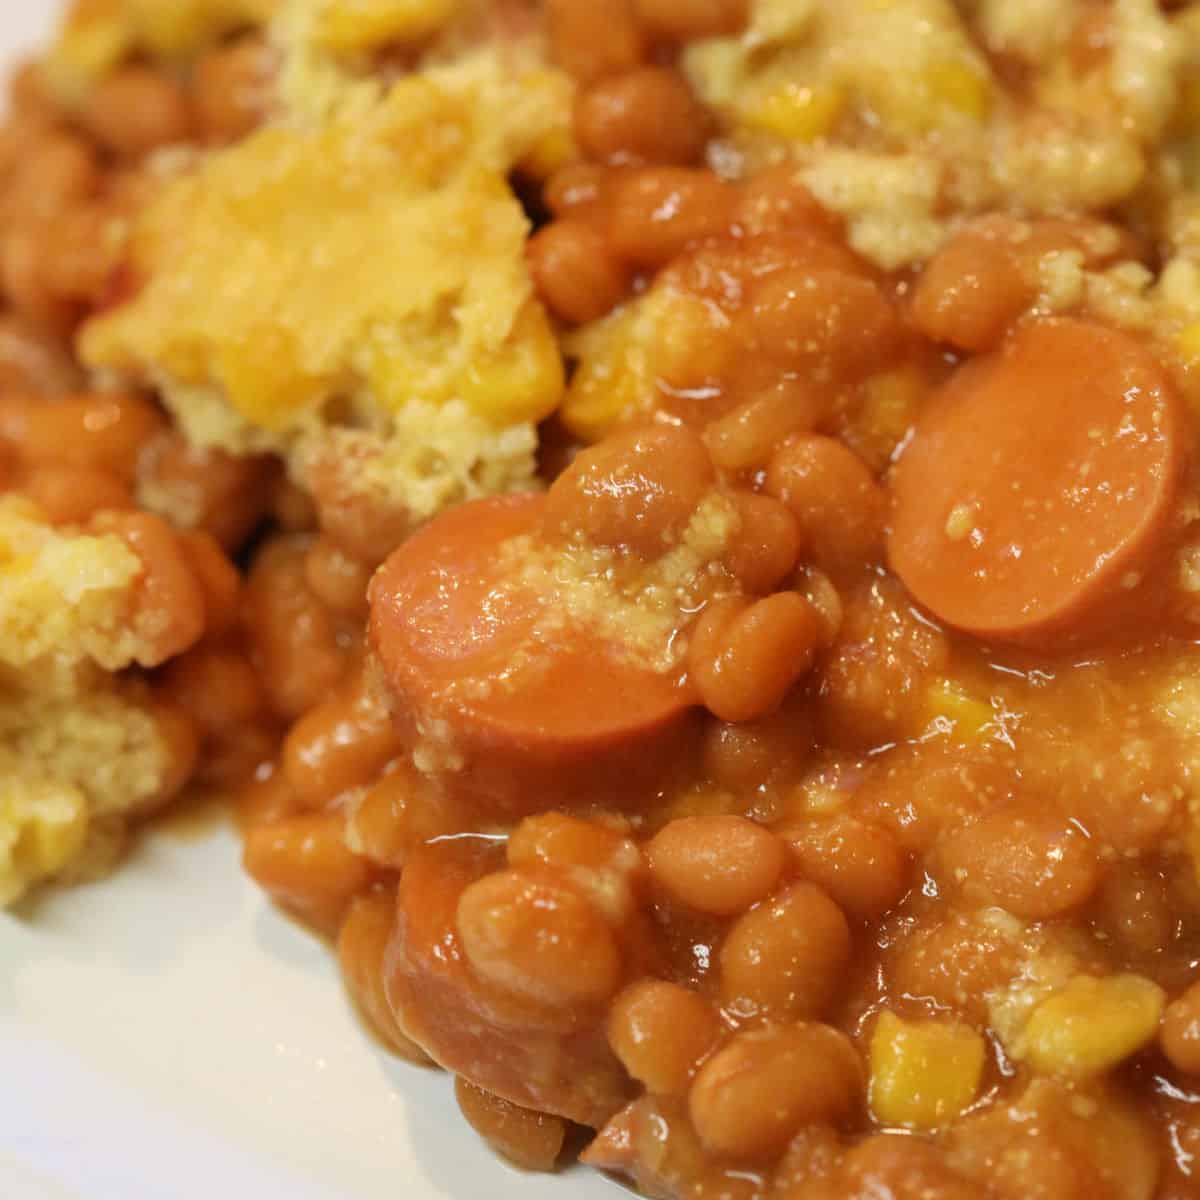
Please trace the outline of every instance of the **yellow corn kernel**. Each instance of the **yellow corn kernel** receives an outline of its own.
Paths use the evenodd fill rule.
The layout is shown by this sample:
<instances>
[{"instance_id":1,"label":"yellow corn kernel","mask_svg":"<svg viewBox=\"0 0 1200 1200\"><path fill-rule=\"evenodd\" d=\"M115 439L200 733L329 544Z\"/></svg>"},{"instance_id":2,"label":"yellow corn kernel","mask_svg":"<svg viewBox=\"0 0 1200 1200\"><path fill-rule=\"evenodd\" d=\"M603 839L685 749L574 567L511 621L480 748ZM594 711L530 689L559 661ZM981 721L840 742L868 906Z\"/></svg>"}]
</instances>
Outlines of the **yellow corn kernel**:
<instances>
[{"instance_id":1,"label":"yellow corn kernel","mask_svg":"<svg viewBox=\"0 0 1200 1200\"><path fill-rule=\"evenodd\" d=\"M898 73L866 83L866 95L885 129L897 135L919 135L965 119L975 122L985 121L991 107L991 83L987 76L970 63L952 59L931 62L919 69Z\"/></svg>"},{"instance_id":2,"label":"yellow corn kernel","mask_svg":"<svg viewBox=\"0 0 1200 1200\"><path fill-rule=\"evenodd\" d=\"M449 20L458 4L458 0L327 0L318 17L314 32L314 42L336 53L353 53L370 50L388 43L404 43L417 41L433 34Z\"/></svg>"},{"instance_id":3,"label":"yellow corn kernel","mask_svg":"<svg viewBox=\"0 0 1200 1200\"><path fill-rule=\"evenodd\" d=\"M1163 990L1144 976L1126 974L1100 978L1082 975L1074 978L1063 988L1042 1001L1031 1014L1015 1048L1017 1055L1042 1073L1075 1078L1093 1076L1108 1071L1141 1049L1154 1038L1165 1003Z\"/></svg>"},{"instance_id":4,"label":"yellow corn kernel","mask_svg":"<svg viewBox=\"0 0 1200 1200\"><path fill-rule=\"evenodd\" d=\"M1196 321L1184 327L1176 336L1176 348L1184 364L1190 367L1200 364L1200 321Z\"/></svg>"},{"instance_id":5,"label":"yellow corn kernel","mask_svg":"<svg viewBox=\"0 0 1200 1200\"><path fill-rule=\"evenodd\" d=\"M694 295L664 287L651 297L648 310L654 323L653 374L671 387L681 391L710 384L726 372L733 363L735 347L728 333L728 318L715 306Z\"/></svg>"},{"instance_id":6,"label":"yellow corn kernel","mask_svg":"<svg viewBox=\"0 0 1200 1200\"><path fill-rule=\"evenodd\" d=\"M646 393L636 373L619 369L612 372L602 369L606 364L593 364L575 373L564 399L561 417L568 430L584 441L591 443L598 441L646 407Z\"/></svg>"},{"instance_id":7,"label":"yellow corn kernel","mask_svg":"<svg viewBox=\"0 0 1200 1200\"><path fill-rule=\"evenodd\" d=\"M539 139L519 165L521 173L536 181L544 181L561 168L577 160L581 156L570 128L563 126L549 131Z\"/></svg>"},{"instance_id":8,"label":"yellow corn kernel","mask_svg":"<svg viewBox=\"0 0 1200 1200\"><path fill-rule=\"evenodd\" d=\"M930 389L924 371L916 365L906 365L870 376L863 385L864 404L855 422L857 440L864 443L862 449L878 461L880 468L886 465L896 447L913 425L921 403Z\"/></svg>"},{"instance_id":9,"label":"yellow corn kernel","mask_svg":"<svg viewBox=\"0 0 1200 1200\"><path fill-rule=\"evenodd\" d=\"M938 724L941 729L959 741L971 741L980 738L987 727L995 721L995 714L991 705L974 697L958 683L948 679L944 679L930 686L927 696L927 708L930 722Z\"/></svg>"},{"instance_id":10,"label":"yellow corn kernel","mask_svg":"<svg viewBox=\"0 0 1200 1200\"><path fill-rule=\"evenodd\" d=\"M991 106L991 81L975 67L961 61L940 61L930 65L925 74L925 84L929 95L937 107L954 111L981 123L987 119Z\"/></svg>"},{"instance_id":11,"label":"yellow corn kernel","mask_svg":"<svg viewBox=\"0 0 1200 1200\"><path fill-rule=\"evenodd\" d=\"M889 1011L882 1012L874 1029L869 1048L870 1084L869 1099L872 1113L881 1124L926 1131L945 1126L971 1105L978 1094L987 1050L982 1035L964 1024L929 1021L908 1022Z\"/></svg>"},{"instance_id":12,"label":"yellow corn kernel","mask_svg":"<svg viewBox=\"0 0 1200 1200\"><path fill-rule=\"evenodd\" d=\"M493 357L469 365L460 383L462 398L472 410L499 426L541 421L558 407L565 385L564 366L555 336L544 308L535 301L529 301L518 315L511 336Z\"/></svg>"},{"instance_id":13,"label":"yellow corn kernel","mask_svg":"<svg viewBox=\"0 0 1200 1200\"><path fill-rule=\"evenodd\" d=\"M578 363L563 401L561 417L569 431L586 442L595 442L649 407L653 398L653 374L649 362L648 347L658 324L653 306L658 296L653 291L640 300L618 308L608 315L573 332L565 341L566 354Z\"/></svg>"},{"instance_id":14,"label":"yellow corn kernel","mask_svg":"<svg viewBox=\"0 0 1200 1200\"><path fill-rule=\"evenodd\" d=\"M742 115L744 121L752 127L790 141L803 142L815 141L828 133L843 112L845 105L844 91L836 85L807 86L792 82L787 82L769 93Z\"/></svg>"}]
</instances>

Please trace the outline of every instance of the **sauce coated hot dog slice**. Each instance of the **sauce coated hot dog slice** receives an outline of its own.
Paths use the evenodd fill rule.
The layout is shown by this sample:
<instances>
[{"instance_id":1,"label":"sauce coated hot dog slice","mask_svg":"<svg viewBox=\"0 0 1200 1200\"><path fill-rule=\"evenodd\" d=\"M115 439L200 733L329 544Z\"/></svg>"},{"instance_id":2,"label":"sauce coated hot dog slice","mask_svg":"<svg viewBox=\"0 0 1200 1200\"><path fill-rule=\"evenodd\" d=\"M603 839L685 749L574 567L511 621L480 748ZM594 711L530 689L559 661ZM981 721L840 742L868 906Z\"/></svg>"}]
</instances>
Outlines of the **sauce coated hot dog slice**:
<instances>
[{"instance_id":1,"label":"sauce coated hot dog slice","mask_svg":"<svg viewBox=\"0 0 1200 1200\"><path fill-rule=\"evenodd\" d=\"M999 351L961 367L924 415L894 472L889 562L920 603L944 622L979 637L1045 647L1105 630L1128 609L1128 601L1168 540L1186 452L1184 413L1169 378L1151 353L1127 335L1071 318L1034 323L1016 332Z\"/></svg>"},{"instance_id":2,"label":"sauce coated hot dog slice","mask_svg":"<svg viewBox=\"0 0 1200 1200\"><path fill-rule=\"evenodd\" d=\"M472 502L441 515L390 556L372 583L370 635L394 700L399 721L411 740L419 767L439 777L457 796L509 815L574 802L631 800L639 782L657 770L667 744L683 732L693 700L675 675L658 672L619 643L572 619L563 595L522 578L522 561L538 550L545 497L523 494Z\"/></svg>"}]
</instances>

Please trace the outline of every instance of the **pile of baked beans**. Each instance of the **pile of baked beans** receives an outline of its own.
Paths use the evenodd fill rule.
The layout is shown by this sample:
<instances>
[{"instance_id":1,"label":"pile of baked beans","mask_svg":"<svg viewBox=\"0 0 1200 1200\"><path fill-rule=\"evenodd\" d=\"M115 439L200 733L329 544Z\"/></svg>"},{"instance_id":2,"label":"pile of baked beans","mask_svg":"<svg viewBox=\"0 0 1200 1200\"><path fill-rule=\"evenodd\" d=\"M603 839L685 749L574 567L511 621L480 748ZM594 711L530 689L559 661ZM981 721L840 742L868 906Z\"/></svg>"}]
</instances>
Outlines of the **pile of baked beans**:
<instances>
[{"instance_id":1,"label":"pile of baked beans","mask_svg":"<svg viewBox=\"0 0 1200 1200\"><path fill-rule=\"evenodd\" d=\"M1200 1193L1200 888L1192 852L1189 741L1163 708L1194 673L1195 591L1179 583L1195 512L1193 382L1160 346L1078 315L1038 314L1038 262L1067 251L1093 269L1151 254L1135 236L1093 217L970 222L921 272L887 276L863 261L785 163L733 182L704 163L712 122L673 63L682 43L736 30L746 14L738 0L546 0L553 54L579 82L574 131L582 157L544 183L527 257L538 294L565 329L597 320L652 288L674 290L704 319L661 331L666 363L638 414L586 449L554 418L543 429L545 491L475 501L437 517L400 546L366 503L300 493L272 462L191 448L149 396L88 391L68 351L80 317L120 298L121 270L94 231L155 184L141 166L156 146L237 138L260 120L265 51L251 38L214 50L186 80L132 65L103 83L80 124L62 116L23 74L0 152L0 279L10 311L0 321L0 482L34 496L54 522L117 531L146 562L145 602L163 617L148 679L199 750L202 778L241 789L246 868L274 899L335 940L348 991L391 1050L453 1071L462 1114L505 1156L528 1169L554 1169L580 1125L596 1133L582 1157L665 1197L803 1200L1182 1200Z\"/></svg>"}]
</instances>

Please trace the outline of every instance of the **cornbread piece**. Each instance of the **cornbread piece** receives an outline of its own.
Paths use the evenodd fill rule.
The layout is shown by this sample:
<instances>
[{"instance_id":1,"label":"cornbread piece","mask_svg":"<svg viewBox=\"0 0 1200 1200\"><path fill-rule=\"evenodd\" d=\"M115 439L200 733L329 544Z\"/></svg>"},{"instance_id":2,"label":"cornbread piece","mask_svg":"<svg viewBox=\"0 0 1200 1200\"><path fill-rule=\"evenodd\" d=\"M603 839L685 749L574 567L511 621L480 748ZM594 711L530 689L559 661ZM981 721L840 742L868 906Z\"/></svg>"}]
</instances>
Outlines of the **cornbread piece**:
<instances>
[{"instance_id":1,"label":"cornbread piece","mask_svg":"<svg viewBox=\"0 0 1200 1200\"><path fill-rule=\"evenodd\" d=\"M446 503L484 493L530 486L536 423L556 407L564 384L561 359L548 319L532 292L523 254L529 224L504 176L563 121L558 77L545 71L515 73L492 51L402 78L377 105L347 104L325 122L266 128L175 181L149 207L133 229L129 269L138 289L127 302L87 323L78 344L85 363L156 384L191 440L243 452L273 450L286 456L295 476L310 488L324 472L326 491L348 490L424 519Z\"/></svg>"},{"instance_id":2,"label":"cornbread piece","mask_svg":"<svg viewBox=\"0 0 1200 1200\"><path fill-rule=\"evenodd\" d=\"M12 902L32 885L65 872L84 873L99 868L119 843L126 818L154 805L180 783L171 727L135 680L115 674L137 662L155 660L153 632L136 618L137 587L145 568L126 542L111 533L97 536L49 527L32 504L13 496L0 498L0 764L0 905Z\"/></svg>"},{"instance_id":3,"label":"cornbread piece","mask_svg":"<svg viewBox=\"0 0 1200 1200\"><path fill-rule=\"evenodd\" d=\"M226 34L240 28L265 22L279 6L280 0L75 0L57 40L46 61L46 71L54 89L68 102L81 103L92 86L126 58L137 53L165 59L185 59Z\"/></svg>"},{"instance_id":4,"label":"cornbread piece","mask_svg":"<svg viewBox=\"0 0 1200 1200\"><path fill-rule=\"evenodd\" d=\"M746 30L736 36L695 41L685 50L684 63L695 89L723 116L734 162L755 164L792 156L802 167L803 180L823 205L847 217L849 241L860 253L887 269L922 261L936 250L962 215L1005 207L1031 213L1101 210L1157 191L1163 166L1169 173L1194 160L1194 123L1177 114L1199 45L1195 15L1164 13L1157 4L1134 0L1114 5L1091 34L1094 51L1087 56L1087 23L1099 17L1084 3L954 5L948 0L899 0L879 5L825 5L754 0ZM1016 88L991 65L981 48L1021 66L1021 84Z\"/></svg>"}]
</instances>

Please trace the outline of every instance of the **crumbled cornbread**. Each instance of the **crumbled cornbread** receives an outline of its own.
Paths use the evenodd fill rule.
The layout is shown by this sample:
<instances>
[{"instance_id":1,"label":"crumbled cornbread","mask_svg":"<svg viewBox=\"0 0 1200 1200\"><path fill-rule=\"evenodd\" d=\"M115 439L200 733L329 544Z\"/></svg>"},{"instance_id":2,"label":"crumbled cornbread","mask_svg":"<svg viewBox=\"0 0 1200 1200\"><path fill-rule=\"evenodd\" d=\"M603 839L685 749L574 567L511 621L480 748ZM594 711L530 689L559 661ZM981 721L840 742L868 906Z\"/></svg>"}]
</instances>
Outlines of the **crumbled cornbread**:
<instances>
[{"instance_id":1,"label":"crumbled cornbread","mask_svg":"<svg viewBox=\"0 0 1200 1200\"><path fill-rule=\"evenodd\" d=\"M1194 161L1195 128L1171 126L1181 88L1200 48L1194 18L1164 15L1151 0L1128 0L1113 6L1105 53L1085 70L1075 71L1064 49L1083 11L1074 3L953 5L947 0L895 0L869 5L782 5L776 0L756 0L744 34L693 43L684 54L685 67L697 91L722 114L735 153L725 160L750 165L788 155L802 163L805 181L823 204L847 217L849 241L861 254L887 269L925 261L966 214L1007 206L1028 212L1099 211L1133 199L1148 182L1147 148L1161 147L1165 163ZM1022 61L1028 73L1020 93L1010 92L978 49L978 44Z\"/></svg>"},{"instance_id":2,"label":"crumbled cornbread","mask_svg":"<svg viewBox=\"0 0 1200 1200\"><path fill-rule=\"evenodd\" d=\"M271 17L280 0L76 0L46 63L47 74L57 92L72 104L81 102L93 84L130 54L144 53L167 58L185 58L225 34L247 24L261 24Z\"/></svg>"},{"instance_id":3,"label":"crumbled cornbread","mask_svg":"<svg viewBox=\"0 0 1200 1200\"><path fill-rule=\"evenodd\" d=\"M294 471L319 455L319 446L351 431L374 438L376 454L394 468L387 482L395 498L421 516L450 499L526 485L532 476L533 425L556 407L564 384L561 359L548 319L533 295L523 255L529 224L504 175L562 121L561 95L552 73L515 73L493 53L485 52L455 64L407 76L366 112L353 104L314 126L268 127L172 183L145 213L133 232L132 265L143 286L132 300L86 325L79 345L88 364L155 381L193 440L244 450L272 449L291 455ZM494 445L504 431L518 431L505 445ZM487 465L495 447L499 471Z\"/></svg>"},{"instance_id":4,"label":"crumbled cornbread","mask_svg":"<svg viewBox=\"0 0 1200 1200\"><path fill-rule=\"evenodd\" d=\"M127 620L133 587L142 569L139 560L120 538L110 534L98 536L61 533L43 522L34 505L10 495L0 499L0 611L5 615L0 627L0 665L24 671L47 666L73 668L87 660L110 671L126 667L138 658L139 647Z\"/></svg>"},{"instance_id":5,"label":"crumbled cornbread","mask_svg":"<svg viewBox=\"0 0 1200 1200\"><path fill-rule=\"evenodd\" d=\"M111 673L134 662L141 650L128 614L133 589L143 570L137 557L120 538L56 530L45 524L34 506L12 495L0 500L0 760L0 905L12 902L31 885L67 870L86 871L81 855L119 834L123 817L152 803L163 790L171 759L167 742L156 715ZM91 822L102 817L104 839L89 838Z\"/></svg>"}]
</instances>

